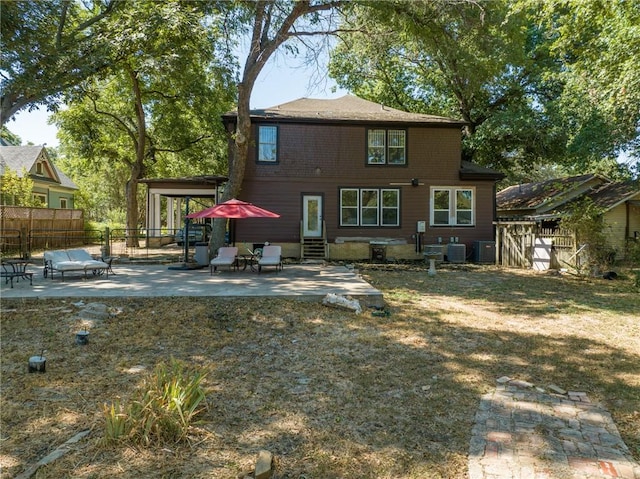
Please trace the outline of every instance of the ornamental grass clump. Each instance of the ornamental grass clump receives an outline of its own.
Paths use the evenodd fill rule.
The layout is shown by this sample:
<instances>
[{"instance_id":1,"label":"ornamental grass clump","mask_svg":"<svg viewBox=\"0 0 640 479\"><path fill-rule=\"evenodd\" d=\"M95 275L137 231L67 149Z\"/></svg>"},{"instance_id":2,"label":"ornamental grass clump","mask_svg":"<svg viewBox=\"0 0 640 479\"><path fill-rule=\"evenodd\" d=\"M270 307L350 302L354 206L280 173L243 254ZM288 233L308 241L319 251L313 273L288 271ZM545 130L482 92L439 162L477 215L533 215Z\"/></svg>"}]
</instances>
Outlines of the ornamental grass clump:
<instances>
[{"instance_id":1,"label":"ornamental grass clump","mask_svg":"<svg viewBox=\"0 0 640 479\"><path fill-rule=\"evenodd\" d=\"M142 445L176 443L185 441L194 419L204 408L205 393L202 383L205 377L203 373L188 368L181 362L172 359L169 365L162 363L157 366L152 374L144 380L126 407L117 399L110 405L103 405L105 421L105 442L110 443L124 441Z\"/></svg>"}]
</instances>

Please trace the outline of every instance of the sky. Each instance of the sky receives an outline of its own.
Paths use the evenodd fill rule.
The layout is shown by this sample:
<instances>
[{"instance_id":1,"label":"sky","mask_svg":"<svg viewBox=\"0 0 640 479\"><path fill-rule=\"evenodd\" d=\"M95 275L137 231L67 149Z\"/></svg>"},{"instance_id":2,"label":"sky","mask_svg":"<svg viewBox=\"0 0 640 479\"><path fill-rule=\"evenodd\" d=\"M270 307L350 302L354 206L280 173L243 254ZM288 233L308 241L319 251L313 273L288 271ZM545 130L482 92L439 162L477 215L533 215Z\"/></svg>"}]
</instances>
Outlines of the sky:
<instances>
[{"instance_id":1,"label":"sky","mask_svg":"<svg viewBox=\"0 0 640 479\"><path fill-rule=\"evenodd\" d=\"M338 89L334 81L318 73L316 67L306 67L290 58L276 56L269 61L257 79L251 98L251 108L266 108L305 97L323 99L337 98L346 94L345 90ZM56 137L57 129L52 125L48 125L49 112L44 107L30 112L24 110L15 115L6 125L10 131L19 136L24 144L32 143L36 145L45 144L50 147L55 147L60 144Z\"/></svg>"}]
</instances>

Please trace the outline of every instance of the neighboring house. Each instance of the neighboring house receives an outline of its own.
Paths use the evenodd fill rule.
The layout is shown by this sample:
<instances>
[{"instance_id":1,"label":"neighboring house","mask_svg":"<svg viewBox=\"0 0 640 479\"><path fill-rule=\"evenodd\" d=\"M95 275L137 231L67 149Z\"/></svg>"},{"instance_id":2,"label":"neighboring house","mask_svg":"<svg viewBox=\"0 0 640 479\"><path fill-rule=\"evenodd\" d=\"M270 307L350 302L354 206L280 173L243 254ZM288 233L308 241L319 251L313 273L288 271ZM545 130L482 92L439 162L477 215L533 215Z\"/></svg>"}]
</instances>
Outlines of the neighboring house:
<instances>
[{"instance_id":1,"label":"neighboring house","mask_svg":"<svg viewBox=\"0 0 640 479\"><path fill-rule=\"evenodd\" d=\"M503 177L501 173L461 161L461 129L465 122L442 117L404 112L348 95L334 100L301 99L251 113L252 129L251 147L239 198L281 214L279 219L249 219L235 221L235 242L261 244L266 241L283 246L283 255L289 257L322 257L345 260L370 258L421 259L426 245L453 242L464 244L467 258L471 255L474 241L494 241L495 197L495 182ZM234 131L238 113L230 112L222 117L228 131Z\"/></svg>"},{"instance_id":2,"label":"neighboring house","mask_svg":"<svg viewBox=\"0 0 640 479\"><path fill-rule=\"evenodd\" d=\"M513 220L518 219L535 221L545 226L553 226L583 200L590 199L596 207L602 209L608 245L616 251L616 259L623 259L628 241L640 241L640 185L632 182L613 182L602 176L593 174L555 179L542 182L517 185L509 187L499 192L496 197L498 217L502 220Z\"/></svg>"},{"instance_id":3,"label":"neighboring house","mask_svg":"<svg viewBox=\"0 0 640 479\"><path fill-rule=\"evenodd\" d=\"M34 183L33 195L40 206L49 208L74 209L74 194L78 188L71 179L58 169L48 156L44 146L0 146L0 177L9 168L21 178L25 170ZM12 204L11 199L7 199L7 204Z\"/></svg>"}]
</instances>

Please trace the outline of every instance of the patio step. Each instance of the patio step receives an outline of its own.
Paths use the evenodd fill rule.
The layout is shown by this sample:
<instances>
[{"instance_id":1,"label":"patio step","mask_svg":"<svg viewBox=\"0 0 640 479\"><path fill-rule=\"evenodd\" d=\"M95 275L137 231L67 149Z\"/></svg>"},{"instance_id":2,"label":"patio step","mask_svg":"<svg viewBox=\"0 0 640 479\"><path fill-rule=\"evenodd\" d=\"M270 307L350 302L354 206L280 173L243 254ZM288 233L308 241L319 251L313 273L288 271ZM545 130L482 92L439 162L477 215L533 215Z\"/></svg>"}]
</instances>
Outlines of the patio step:
<instances>
[{"instance_id":1,"label":"patio step","mask_svg":"<svg viewBox=\"0 0 640 479\"><path fill-rule=\"evenodd\" d=\"M310 258L326 258L326 253L325 240L322 238L303 238L302 249L302 255L303 259Z\"/></svg>"}]
</instances>

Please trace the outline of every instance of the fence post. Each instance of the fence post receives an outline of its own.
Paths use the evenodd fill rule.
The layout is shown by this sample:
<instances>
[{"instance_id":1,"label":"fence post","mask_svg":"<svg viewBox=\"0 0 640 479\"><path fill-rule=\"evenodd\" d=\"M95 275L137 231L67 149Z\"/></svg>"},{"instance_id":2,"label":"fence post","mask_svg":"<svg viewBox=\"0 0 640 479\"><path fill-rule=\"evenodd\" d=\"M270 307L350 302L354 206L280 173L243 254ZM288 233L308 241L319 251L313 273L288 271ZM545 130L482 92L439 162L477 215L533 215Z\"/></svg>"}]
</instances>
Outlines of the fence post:
<instances>
[{"instance_id":1,"label":"fence post","mask_svg":"<svg viewBox=\"0 0 640 479\"><path fill-rule=\"evenodd\" d=\"M28 247L27 234L27 229L23 227L23 228L20 229L20 253L23 259L27 260L30 256L30 252Z\"/></svg>"},{"instance_id":2,"label":"fence post","mask_svg":"<svg viewBox=\"0 0 640 479\"><path fill-rule=\"evenodd\" d=\"M104 248L103 257L107 257L111 256L110 234L110 230L109 227L105 227L105 237Z\"/></svg>"}]
</instances>

